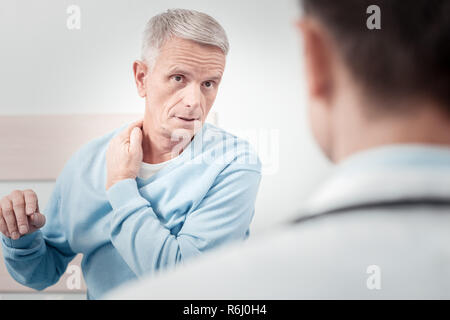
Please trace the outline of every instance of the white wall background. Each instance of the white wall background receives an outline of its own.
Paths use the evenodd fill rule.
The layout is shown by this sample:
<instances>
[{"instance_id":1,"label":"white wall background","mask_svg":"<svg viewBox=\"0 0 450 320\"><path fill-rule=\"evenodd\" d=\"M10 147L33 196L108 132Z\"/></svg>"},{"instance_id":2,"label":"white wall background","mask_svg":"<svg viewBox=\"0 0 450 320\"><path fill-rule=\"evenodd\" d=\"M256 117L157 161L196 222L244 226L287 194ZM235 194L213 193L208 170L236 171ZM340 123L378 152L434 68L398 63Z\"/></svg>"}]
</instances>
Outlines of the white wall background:
<instances>
[{"instance_id":1,"label":"white wall background","mask_svg":"<svg viewBox=\"0 0 450 320\"><path fill-rule=\"evenodd\" d=\"M0 115L64 113L101 113L144 112L144 102L136 94L132 74L132 62L139 57L141 36L146 21L152 16L169 8L179 7L199 10L212 15L223 25L229 37L231 48L223 81L214 108L218 113L219 126L236 133L248 130L263 132L274 129L278 134L277 172L263 176L256 206L256 214L252 229L253 235L271 229L273 225L296 213L306 198L329 172L330 167L316 147L309 132L301 60L301 43L293 23L300 13L296 0L233 0L229 1L199 0L94 0L36 0L1 0L0 8ZM53 182L0 182L0 196L6 195L14 189L33 188L40 198L41 208L45 206L53 187ZM66 27L67 7L73 3L81 8L81 30L70 30ZM23 155L32 161L32 155Z\"/></svg>"}]
</instances>

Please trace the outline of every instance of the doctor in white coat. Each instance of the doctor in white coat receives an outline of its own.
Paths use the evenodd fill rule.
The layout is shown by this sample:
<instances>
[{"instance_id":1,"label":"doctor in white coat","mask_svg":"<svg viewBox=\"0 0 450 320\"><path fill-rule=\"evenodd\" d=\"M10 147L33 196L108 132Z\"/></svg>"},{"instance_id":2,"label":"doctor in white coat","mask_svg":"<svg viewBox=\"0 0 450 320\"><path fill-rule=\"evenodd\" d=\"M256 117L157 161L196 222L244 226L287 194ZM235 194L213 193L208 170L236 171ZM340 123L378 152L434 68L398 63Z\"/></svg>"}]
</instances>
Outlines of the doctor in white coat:
<instances>
[{"instance_id":1,"label":"doctor in white coat","mask_svg":"<svg viewBox=\"0 0 450 320\"><path fill-rule=\"evenodd\" d=\"M115 299L384 299L450 298L450 63L449 2L421 0L411 1L344 0L340 1L303 0L304 15L298 25L304 44L312 130L318 143L328 158L337 164L333 175L298 214L298 218L274 230L272 234L251 239L244 245L224 248L208 254L192 263L150 279L143 279L120 288L108 297Z\"/></svg>"}]
</instances>

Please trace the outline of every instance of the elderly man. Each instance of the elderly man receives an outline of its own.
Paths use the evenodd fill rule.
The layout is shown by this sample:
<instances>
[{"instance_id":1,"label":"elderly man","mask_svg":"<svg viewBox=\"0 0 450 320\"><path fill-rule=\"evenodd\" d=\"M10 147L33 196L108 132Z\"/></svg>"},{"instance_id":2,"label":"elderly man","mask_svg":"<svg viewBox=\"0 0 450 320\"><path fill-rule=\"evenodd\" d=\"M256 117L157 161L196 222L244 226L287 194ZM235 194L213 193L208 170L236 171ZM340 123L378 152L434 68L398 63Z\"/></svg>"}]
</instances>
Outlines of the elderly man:
<instances>
[{"instance_id":1,"label":"elderly man","mask_svg":"<svg viewBox=\"0 0 450 320\"><path fill-rule=\"evenodd\" d=\"M230 299L300 299L323 298L331 299L416 298L450 298L450 41L450 2L446 0L418 0L407 2L400 0L303 0L305 14L298 25L304 41L306 74L309 94L311 127L318 143L328 158L337 163L336 172L305 207L305 211L298 218L265 238L248 242L243 246L222 253L214 252L187 266L117 291L113 298ZM372 19L381 18L381 29L371 28Z\"/></svg>"},{"instance_id":2,"label":"elderly man","mask_svg":"<svg viewBox=\"0 0 450 320\"><path fill-rule=\"evenodd\" d=\"M217 94L229 46L225 32L214 18L200 12L176 9L155 16L148 22L144 35L142 61L135 61L133 67L138 94L145 99L145 114L143 119L94 140L79 150L66 165L58 179L44 216L40 213L36 195L32 190L15 191L1 200L0 228L3 235L3 252L8 271L21 284L40 290L57 282L76 253L83 253L82 267L88 290L87 298L98 298L107 291L128 280L174 266L205 251L248 236L250 223L254 213L254 204L261 176L261 166L258 158L246 142L205 122Z\"/></svg>"}]
</instances>

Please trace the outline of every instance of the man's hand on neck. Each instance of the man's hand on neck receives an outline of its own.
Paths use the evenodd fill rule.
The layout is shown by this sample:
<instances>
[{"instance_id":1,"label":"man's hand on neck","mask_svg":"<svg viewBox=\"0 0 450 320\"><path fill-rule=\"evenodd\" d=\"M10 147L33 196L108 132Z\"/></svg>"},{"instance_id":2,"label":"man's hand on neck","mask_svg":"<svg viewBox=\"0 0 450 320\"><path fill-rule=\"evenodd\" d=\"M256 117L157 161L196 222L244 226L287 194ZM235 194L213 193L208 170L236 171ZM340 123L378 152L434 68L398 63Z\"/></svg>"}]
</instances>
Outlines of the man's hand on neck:
<instances>
[{"instance_id":1,"label":"man's hand on neck","mask_svg":"<svg viewBox=\"0 0 450 320\"><path fill-rule=\"evenodd\" d=\"M119 181L127 179L135 179L139 172L143 158L142 137L143 120L135 122L111 140L106 153L107 179L106 186L106 190Z\"/></svg>"}]
</instances>

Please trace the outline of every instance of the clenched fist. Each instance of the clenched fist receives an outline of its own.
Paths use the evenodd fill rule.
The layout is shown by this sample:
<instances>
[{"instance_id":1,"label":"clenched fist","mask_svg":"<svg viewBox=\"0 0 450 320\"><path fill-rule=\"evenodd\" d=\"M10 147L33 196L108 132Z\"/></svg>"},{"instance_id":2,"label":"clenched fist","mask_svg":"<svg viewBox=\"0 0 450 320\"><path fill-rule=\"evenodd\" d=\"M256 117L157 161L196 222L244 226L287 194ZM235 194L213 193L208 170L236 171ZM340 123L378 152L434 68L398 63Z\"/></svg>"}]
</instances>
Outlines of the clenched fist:
<instances>
[{"instance_id":1,"label":"clenched fist","mask_svg":"<svg viewBox=\"0 0 450 320\"><path fill-rule=\"evenodd\" d=\"M31 233L43 227L45 223L45 216L39 213L38 199L34 191L28 190L21 191L19 190L15 190L10 195L3 197L0 201L0 231L6 236L15 240L19 239L23 235Z\"/></svg>"},{"instance_id":2,"label":"clenched fist","mask_svg":"<svg viewBox=\"0 0 450 320\"><path fill-rule=\"evenodd\" d=\"M143 120L135 122L111 140L106 153L107 179L106 186L106 190L119 181L130 178L134 180L137 176L143 159L142 138L142 132Z\"/></svg>"}]
</instances>

